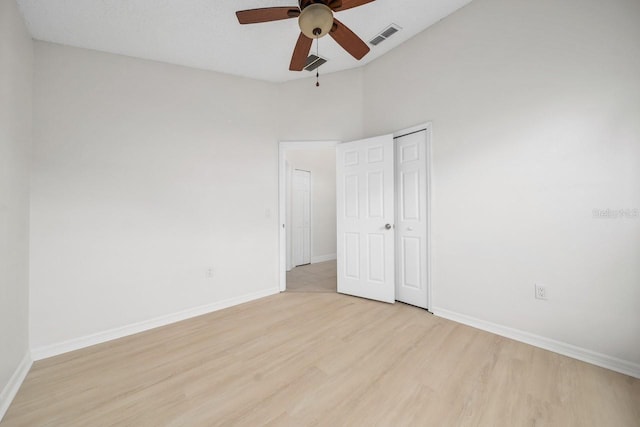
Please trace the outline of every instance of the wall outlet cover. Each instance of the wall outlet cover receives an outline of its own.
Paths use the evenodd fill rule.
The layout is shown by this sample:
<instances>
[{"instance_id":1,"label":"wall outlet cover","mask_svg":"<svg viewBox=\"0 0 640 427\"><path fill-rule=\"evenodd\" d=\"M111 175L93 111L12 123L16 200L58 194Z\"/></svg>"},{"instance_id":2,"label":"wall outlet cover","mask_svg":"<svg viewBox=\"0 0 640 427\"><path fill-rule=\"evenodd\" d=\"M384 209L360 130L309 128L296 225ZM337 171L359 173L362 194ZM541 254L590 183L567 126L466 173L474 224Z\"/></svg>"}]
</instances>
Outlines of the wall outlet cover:
<instances>
[{"instance_id":1,"label":"wall outlet cover","mask_svg":"<svg viewBox=\"0 0 640 427\"><path fill-rule=\"evenodd\" d=\"M535 284L535 297L536 299L545 300L547 299L547 290L545 285L539 284Z\"/></svg>"}]
</instances>

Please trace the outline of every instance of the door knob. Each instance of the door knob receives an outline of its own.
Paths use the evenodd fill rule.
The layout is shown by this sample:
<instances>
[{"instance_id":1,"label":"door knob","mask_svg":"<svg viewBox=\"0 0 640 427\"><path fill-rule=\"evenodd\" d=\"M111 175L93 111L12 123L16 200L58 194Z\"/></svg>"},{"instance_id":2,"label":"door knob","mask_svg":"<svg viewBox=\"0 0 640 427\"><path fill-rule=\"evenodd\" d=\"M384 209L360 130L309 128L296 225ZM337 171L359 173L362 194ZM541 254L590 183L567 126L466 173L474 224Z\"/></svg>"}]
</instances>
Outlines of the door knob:
<instances>
[{"instance_id":1,"label":"door knob","mask_svg":"<svg viewBox=\"0 0 640 427\"><path fill-rule=\"evenodd\" d=\"M390 229L392 228L391 224L386 224L385 227L388 231Z\"/></svg>"}]
</instances>

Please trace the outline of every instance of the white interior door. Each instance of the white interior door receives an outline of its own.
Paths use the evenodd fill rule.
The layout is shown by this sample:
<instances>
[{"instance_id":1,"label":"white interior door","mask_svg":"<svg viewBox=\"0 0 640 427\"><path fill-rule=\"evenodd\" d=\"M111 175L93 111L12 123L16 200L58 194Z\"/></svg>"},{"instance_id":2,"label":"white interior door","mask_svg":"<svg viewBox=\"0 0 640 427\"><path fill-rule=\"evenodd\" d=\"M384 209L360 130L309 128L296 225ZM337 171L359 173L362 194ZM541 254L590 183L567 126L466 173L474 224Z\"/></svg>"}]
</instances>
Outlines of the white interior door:
<instances>
[{"instance_id":1,"label":"white interior door","mask_svg":"<svg viewBox=\"0 0 640 427\"><path fill-rule=\"evenodd\" d=\"M285 220L286 226L283 224L285 235L285 241L286 271L290 271L294 267L293 263L292 224L292 191L293 169L288 161L285 160L285 204Z\"/></svg>"},{"instance_id":2,"label":"white interior door","mask_svg":"<svg viewBox=\"0 0 640 427\"><path fill-rule=\"evenodd\" d=\"M394 150L392 134L337 145L337 271L337 291L342 293L391 303L395 302L394 269Z\"/></svg>"},{"instance_id":3,"label":"white interior door","mask_svg":"<svg viewBox=\"0 0 640 427\"><path fill-rule=\"evenodd\" d=\"M311 202L310 198L311 176L311 172L295 169L293 173L292 198L292 226L293 230L292 243L292 253L294 267L311 263Z\"/></svg>"},{"instance_id":4,"label":"white interior door","mask_svg":"<svg viewBox=\"0 0 640 427\"><path fill-rule=\"evenodd\" d=\"M425 130L396 138L396 178L398 187L397 198L396 248L397 256L396 288L396 300L427 309L428 308L427 275L427 169L426 148L428 135Z\"/></svg>"}]
</instances>

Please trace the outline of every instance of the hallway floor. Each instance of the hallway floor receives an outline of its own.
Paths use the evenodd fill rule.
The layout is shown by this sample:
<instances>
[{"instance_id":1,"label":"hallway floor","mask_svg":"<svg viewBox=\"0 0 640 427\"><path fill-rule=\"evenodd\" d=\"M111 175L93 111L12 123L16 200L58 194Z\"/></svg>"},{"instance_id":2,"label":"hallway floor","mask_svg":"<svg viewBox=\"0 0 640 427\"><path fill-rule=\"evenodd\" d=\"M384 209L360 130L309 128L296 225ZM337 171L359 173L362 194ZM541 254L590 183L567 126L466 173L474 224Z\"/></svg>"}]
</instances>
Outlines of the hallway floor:
<instances>
[{"instance_id":1,"label":"hallway floor","mask_svg":"<svg viewBox=\"0 0 640 427\"><path fill-rule=\"evenodd\" d=\"M287 273L286 280L286 290L289 292L337 292L337 273L336 260L332 260L324 262L296 267Z\"/></svg>"}]
</instances>

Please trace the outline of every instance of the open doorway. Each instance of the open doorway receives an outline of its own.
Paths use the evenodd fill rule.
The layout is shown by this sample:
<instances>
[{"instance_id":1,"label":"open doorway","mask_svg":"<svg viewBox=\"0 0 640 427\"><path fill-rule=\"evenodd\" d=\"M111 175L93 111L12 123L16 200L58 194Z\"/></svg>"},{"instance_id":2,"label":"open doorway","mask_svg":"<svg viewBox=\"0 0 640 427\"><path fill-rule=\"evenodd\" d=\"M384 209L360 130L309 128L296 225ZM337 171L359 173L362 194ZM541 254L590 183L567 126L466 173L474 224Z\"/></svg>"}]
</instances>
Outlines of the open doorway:
<instances>
[{"instance_id":1,"label":"open doorway","mask_svg":"<svg viewBox=\"0 0 640 427\"><path fill-rule=\"evenodd\" d=\"M281 291L298 292L336 292L336 173L335 148L337 141L319 141L315 142L280 142L280 185L281 259L285 260L281 265Z\"/></svg>"}]
</instances>

